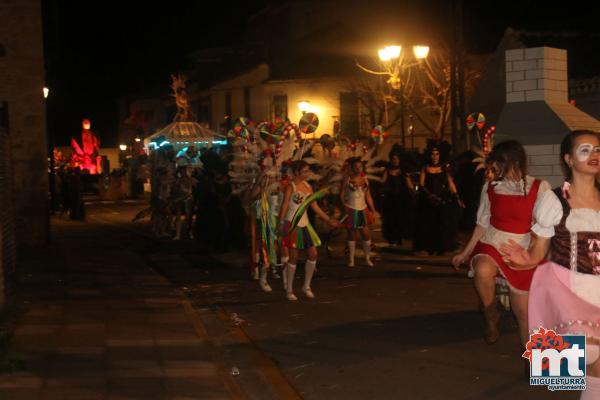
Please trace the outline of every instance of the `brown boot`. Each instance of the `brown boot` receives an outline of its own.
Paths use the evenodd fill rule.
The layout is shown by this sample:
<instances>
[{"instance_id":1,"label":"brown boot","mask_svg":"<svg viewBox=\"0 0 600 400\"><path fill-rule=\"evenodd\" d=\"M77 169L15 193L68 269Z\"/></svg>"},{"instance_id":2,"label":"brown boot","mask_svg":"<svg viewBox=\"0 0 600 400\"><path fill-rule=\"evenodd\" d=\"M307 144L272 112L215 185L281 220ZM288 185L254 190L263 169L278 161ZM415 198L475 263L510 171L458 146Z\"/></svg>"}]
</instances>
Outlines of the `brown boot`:
<instances>
[{"instance_id":1,"label":"brown boot","mask_svg":"<svg viewBox=\"0 0 600 400\"><path fill-rule=\"evenodd\" d=\"M482 309L485 320L485 325L484 338L487 344L491 344L495 343L498 339L500 335L498 328L498 324L500 317L499 313L496 306L496 302L493 302L491 305L487 306Z\"/></svg>"}]
</instances>

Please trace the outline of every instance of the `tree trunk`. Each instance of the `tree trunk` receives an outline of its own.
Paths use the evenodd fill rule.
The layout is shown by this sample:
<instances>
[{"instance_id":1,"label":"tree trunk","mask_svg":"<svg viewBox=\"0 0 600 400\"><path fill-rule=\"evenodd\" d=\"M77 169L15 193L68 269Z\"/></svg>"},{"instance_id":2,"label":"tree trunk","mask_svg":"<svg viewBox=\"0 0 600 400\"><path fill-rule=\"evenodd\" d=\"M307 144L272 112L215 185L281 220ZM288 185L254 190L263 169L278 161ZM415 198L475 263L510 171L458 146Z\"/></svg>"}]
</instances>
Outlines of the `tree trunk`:
<instances>
[{"instance_id":1,"label":"tree trunk","mask_svg":"<svg viewBox=\"0 0 600 400\"><path fill-rule=\"evenodd\" d=\"M471 146L470 134L466 129L464 121L467 114L465 94L464 65L464 55L465 53L463 35L463 17L462 0L457 0L457 8L456 19L458 27L458 47L457 51L458 61L458 85L459 115L458 115L460 130L460 135L463 140L461 140L461 145L465 145L467 151Z\"/></svg>"},{"instance_id":2,"label":"tree trunk","mask_svg":"<svg viewBox=\"0 0 600 400\"><path fill-rule=\"evenodd\" d=\"M451 127L452 149L455 155L459 140L459 135L456 127L457 105L457 81L456 77L457 57L457 39L455 22L453 17L452 28L452 37L450 55L450 99L451 119L450 117ZM455 11L456 9L454 0L451 5L452 9L452 16L456 15Z\"/></svg>"},{"instance_id":3,"label":"tree trunk","mask_svg":"<svg viewBox=\"0 0 600 400\"><path fill-rule=\"evenodd\" d=\"M4 265L3 258L4 260L3 245L4 244L2 231L0 228L0 310L4 309L6 299L5 286L4 278L5 276Z\"/></svg>"}]
</instances>

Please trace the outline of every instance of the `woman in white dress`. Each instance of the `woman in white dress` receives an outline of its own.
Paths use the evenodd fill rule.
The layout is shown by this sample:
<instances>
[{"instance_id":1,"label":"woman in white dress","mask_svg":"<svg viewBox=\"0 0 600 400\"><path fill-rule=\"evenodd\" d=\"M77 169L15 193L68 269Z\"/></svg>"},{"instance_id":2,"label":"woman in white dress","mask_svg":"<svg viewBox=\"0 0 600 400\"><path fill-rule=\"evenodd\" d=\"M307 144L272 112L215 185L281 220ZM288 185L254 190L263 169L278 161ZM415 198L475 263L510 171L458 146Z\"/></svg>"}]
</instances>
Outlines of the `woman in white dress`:
<instances>
[{"instance_id":1,"label":"woman in white dress","mask_svg":"<svg viewBox=\"0 0 600 400\"><path fill-rule=\"evenodd\" d=\"M375 211L374 204L371 195L368 180L363 170L363 163L360 157L352 157L347 160L347 166L349 170L349 175L344 181L340 195L346 210L347 216L345 224L348 233L349 267L354 267L354 260L356 240L359 235L362 239L362 245L366 263L369 267L373 267L374 265L370 258L371 240L370 230L368 226L373 222Z\"/></svg>"},{"instance_id":2,"label":"woman in white dress","mask_svg":"<svg viewBox=\"0 0 600 400\"><path fill-rule=\"evenodd\" d=\"M600 139L597 133L589 131L574 131L567 135L561 144L561 160L567 179L562 188L555 189L552 201L544 204L544 212L553 214L556 221L555 233L552 238L537 237L527 251L515 241L509 241L500 248L513 268L527 269L534 267L545 258L549 260L538 266L532 280L529 299L529 325L530 333L541 327L552 330L559 334L577 334L586 336L586 388L580 399L600 399L600 198L600 193L596 179L600 171Z\"/></svg>"}]
</instances>

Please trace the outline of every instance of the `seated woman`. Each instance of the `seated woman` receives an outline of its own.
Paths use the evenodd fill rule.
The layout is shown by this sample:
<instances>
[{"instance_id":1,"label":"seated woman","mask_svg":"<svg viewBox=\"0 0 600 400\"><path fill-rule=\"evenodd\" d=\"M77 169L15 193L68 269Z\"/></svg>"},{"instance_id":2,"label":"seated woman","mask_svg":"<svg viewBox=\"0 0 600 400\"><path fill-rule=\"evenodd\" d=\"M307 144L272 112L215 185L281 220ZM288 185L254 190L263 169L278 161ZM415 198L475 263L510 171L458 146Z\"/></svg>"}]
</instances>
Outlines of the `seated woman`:
<instances>
[{"instance_id":1,"label":"seated woman","mask_svg":"<svg viewBox=\"0 0 600 400\"><path fill-rule=\"evenodd\" d=\"M509 295L513 311L519 326L521 339L525 344L528 340L527 329L527 306L528 292L533 274L533 270L521 271L510 268L503 260L499 250L502 243L510 239L527 246L531 239L531 231L541 236L550 237L553 232L552 227L556 221L547 213L542 212L542 206L551 192L549 183L526 175L526 152L518 141L506 141L495 146L487 159L493 170L493 181L486 183L482 190L478 214L477 225L470 240L462 252L453 258L453 263L456 267L470 258L471 266L475 271L474 284L482 304L486 325L484 338L489 345L497 341L499 335L498 326L499 316L495 300L495 278L499 274L505 277L509 286ZM536 222L532 228L532 220Z\"/></svg>"}]
</instances>

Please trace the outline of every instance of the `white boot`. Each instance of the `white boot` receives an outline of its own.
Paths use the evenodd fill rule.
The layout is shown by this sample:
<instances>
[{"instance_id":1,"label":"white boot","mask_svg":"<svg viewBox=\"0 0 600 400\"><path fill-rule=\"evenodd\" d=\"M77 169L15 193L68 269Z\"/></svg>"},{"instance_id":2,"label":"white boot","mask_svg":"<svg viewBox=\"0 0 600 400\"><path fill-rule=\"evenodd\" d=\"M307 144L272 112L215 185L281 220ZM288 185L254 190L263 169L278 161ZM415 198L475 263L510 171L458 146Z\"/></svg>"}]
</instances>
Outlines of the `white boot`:
<instances>
[{"instance_id":1,"label":"white boot","mask_svg":"<svg viewBox=\"0 0 600 400\"><path fill-rule=\"evenodd\" d=\"M281 264L274 264L272 265L271 266L271 274L274 280L275 279L279 279L282 277L279 275L278 268L281 268Z\"/></svg>"},{"instance_id":2,"label":"white boot","mask_svg":"<svg viewBox=\"0 0 600 400\"><path fill-rule=\"evenodd\" d=\"M349 257L348 267L353 267L355 266L354 261L355 252L356 242L354 241L348 241L347 244L348 245Z\"/></svg>"},{"instance_id":3,"label":"white boot","mask_svg":"<svg viewBox=\"0 0 600 400\"><path fill-rule=\"evenodd\" d=\"M268 266L264 266L261 268L259 281L261 289L265 292L269 293L273 290L272 289L268 283L267 280L268 270Z\"/></svg>"},{"instance_id":4,"label":"white boot","mask_svg":"<svg viewBox=\"0 0 600 400\"><path fill-rule=\"evenodd\" d=\"M260 258L260 253L255 253L254 258L254 268L252 272L252 279L257 280L261 279L260 278L259 268Z\"/></svg>"},{"instance_id":5,"label":"white boot","mask_svg":"<svg viewBox=\"0 0 600 400\"><path fill-rule=\"evenodd\" d=\"M283 284L284 290L288 291L287 290L287 266L289 259L289 257L281 257L282 269L281 273Z\"/></svg>"},{"instance_id":6,"label":"white boot","mask_svg":"<svg viewBox=\"0 0 600 400\"><path fill-rule=\"evenodd\" d=\"M363 241L363 249L365 257L366 262L369 267L373 267L374 265L370 258L371 242L370 240L366 241Z\"/></svg>"},{"instance_id":7,"label":"white boot","mask_svg":"<svg viewBox=\"0 0 600 400\"><path fill-rule=\"evenodd\" d=\"M297 299L293 292L293 286L294 278L296 270L296 265L289 263L287 265L287 277L286 296L288 300L292 301L296 301Z\"/></svg>"},{"instance_id":8,"label":"white boot","mask_svg":"<svg viewBox=\"0 0 600 400\"><path fill-rule=\"evenodd\" d=\"M316 260L312 261L308 259L305 264L305 282L302 290L306 297L309 298L314 299L315 297L311 289L311 283L314 272L316 268Z\"/></svg>"}]
</instances>

